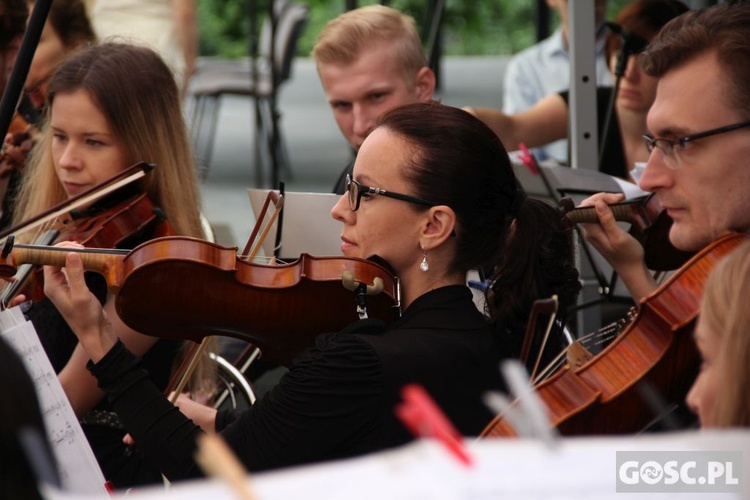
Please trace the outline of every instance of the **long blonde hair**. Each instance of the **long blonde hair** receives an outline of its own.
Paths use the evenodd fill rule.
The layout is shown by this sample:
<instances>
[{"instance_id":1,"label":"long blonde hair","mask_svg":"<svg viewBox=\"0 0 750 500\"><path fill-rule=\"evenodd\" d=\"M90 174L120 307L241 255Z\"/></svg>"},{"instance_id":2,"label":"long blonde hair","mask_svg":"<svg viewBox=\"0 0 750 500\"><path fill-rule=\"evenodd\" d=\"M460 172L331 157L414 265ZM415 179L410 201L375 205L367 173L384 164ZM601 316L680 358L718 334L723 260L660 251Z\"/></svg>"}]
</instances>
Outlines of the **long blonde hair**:
<instances>
[{"instance_id":1,"label":"long blonde hair","mask_svg":"<svg viewBox=\"0 0 750 500\"><path fill-rule=\"evenodd\" d=\"M712 421L716 427L750 427L750 394L747 389L750 384L750 308L747 301L750 296L750 239L741 245L719 263L709 276L706 286L700 314L710 333L717 335L720 346L717 361L718 375L717 379L719 395L716 399Z\"/></svg>"},{"instance_id":2,"label":"long blonde hair","mask_svg":"<svg viewBox=\"0 0 750 500\"><path fill-rule=\"evenodd\" d=\"M159 56L149 48L119 43L107 43L83 49L60 66L49 83L47 111L41 138L32 150L19 191L13 225L18 224L66 200L67 196L56 174L52 153L52 133L49 126L51 105L57 94L85 90L105 116L112 132L124 143L131 163L142 161L155 164L156 168L141 180L143 188L153 203L162 209L177 235L205 238L200 216L199 190L194 160L182 113L177 86L170 70ZM191 381L192 388L211 377L212 371L204 357Z\"/></svg>"},{"instance_id":3,"label":"long blonde hair","mask_svg":"<svg viewBox=\"0 0 750 500\"><path fill-rule=\"evenodd\" d=\"M47 112L41 138L33 150L18 194L14 224L19 223L66 200L67 196L56 175L51 150L52 136L49 127L49 110L57 94L85 90L105 116L113 132L126 146L132 164L142 160L156 165L156 169L143 179L143 188L154 203L164 211L178 235L203 237L200 215L199 191L192 151L184 122L176 85L169 69L160 57L149 48L117 43L107 43L83 49L68 60L56 71L50 82Z\"/></svg>"}]
</instances>

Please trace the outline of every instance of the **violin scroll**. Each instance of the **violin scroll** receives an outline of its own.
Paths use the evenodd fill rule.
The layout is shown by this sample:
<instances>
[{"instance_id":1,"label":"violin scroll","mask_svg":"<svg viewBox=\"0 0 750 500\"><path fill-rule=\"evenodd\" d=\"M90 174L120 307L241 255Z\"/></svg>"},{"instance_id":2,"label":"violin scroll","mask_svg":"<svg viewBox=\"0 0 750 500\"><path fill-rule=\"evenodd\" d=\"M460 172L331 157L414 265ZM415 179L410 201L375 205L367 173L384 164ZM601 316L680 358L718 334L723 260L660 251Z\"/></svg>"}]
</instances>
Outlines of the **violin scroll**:
<instances>
[{"instance_id":1,"label":"violin scroll","mask_svg":"<svg viewBox=\"0 0 750 500\"><path fill-rule=\"evenodd\" d=\"M33 141L29 130L10 133L0 149L0 178L8 177L14 170L21 170L25 164L27 155L33 145Z\"/></svg>"}]
</instances>

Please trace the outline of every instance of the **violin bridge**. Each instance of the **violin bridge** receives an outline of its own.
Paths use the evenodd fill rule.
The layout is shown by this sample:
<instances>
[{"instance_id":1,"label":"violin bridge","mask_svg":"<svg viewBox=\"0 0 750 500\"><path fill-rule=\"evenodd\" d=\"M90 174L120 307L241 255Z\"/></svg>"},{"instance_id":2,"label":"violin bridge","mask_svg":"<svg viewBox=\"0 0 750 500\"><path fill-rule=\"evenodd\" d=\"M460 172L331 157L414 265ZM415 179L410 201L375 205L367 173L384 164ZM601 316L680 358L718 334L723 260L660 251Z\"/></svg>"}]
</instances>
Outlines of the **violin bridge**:
<instances>
[{"instance_id":1,"label":"violin bridge","mask_svg":"<svg viewBox=\"0 0 750 500\"><path fill-rule=\"evenodd\" d=\"M576 369L582 366L592 358L591 353L578 341L576 341L568 347L566 351L566 357L568 364L572 369Z\"/></svg>"}]
</instances>

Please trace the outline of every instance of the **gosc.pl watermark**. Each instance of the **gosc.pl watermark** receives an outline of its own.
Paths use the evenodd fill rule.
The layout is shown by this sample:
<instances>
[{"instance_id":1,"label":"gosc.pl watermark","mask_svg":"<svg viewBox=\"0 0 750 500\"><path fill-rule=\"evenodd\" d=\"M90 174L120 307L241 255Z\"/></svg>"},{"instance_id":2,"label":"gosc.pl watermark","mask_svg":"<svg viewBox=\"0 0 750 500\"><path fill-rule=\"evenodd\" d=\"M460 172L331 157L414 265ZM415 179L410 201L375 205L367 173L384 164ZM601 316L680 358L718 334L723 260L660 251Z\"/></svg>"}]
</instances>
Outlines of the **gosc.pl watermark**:
<instances>
[{"instance_id":1,"label":"gosc.pl watermark","mask_svg":"<svg viewBox=\"0 0 750 500\"><path fill-rule=\"evenodd\" d=\"M742 492L742 452L738 451L617 451L616 456L616 491L636 493L641 492Z\"/></svg>"}]
</instances>

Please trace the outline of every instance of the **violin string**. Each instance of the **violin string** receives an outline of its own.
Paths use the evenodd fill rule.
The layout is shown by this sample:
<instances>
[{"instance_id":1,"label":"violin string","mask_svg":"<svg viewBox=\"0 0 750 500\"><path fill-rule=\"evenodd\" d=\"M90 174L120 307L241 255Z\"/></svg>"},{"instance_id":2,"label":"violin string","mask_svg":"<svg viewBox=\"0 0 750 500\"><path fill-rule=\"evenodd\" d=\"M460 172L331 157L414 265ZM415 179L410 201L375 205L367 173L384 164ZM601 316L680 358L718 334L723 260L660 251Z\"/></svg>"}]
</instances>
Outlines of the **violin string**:
<instances>
[{"instance_id":1,"label":"violin string","mask_svg":"<svg viewBox=\"0 0 750 500\"><path fill-rule=\"evenodd\" d=\"M532 382L533 386L544 380L564 366L565 357L567 353L567 348L565 348L544 368Z\"/></svg>"},{"instance_id":2,"label":"violin string","mask_svg":"<svg viewBox=\"0 0 750 500\"><path fill-rule=\"evenodd\" d=\"M629 309L624 317L597 330L579 338L578 341L582 346L587 347L602 345L607 345L621 334L632 321L636 314L637 308L633 307ZM566 348L554 358L534 380L534 384L546 379L552 374L556 372L565 364L568 348Z\"/></svg>"}]
</instances>

